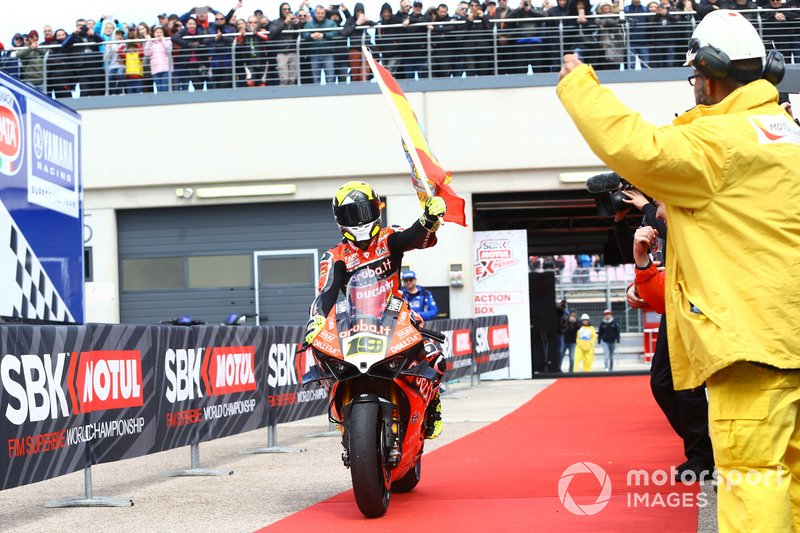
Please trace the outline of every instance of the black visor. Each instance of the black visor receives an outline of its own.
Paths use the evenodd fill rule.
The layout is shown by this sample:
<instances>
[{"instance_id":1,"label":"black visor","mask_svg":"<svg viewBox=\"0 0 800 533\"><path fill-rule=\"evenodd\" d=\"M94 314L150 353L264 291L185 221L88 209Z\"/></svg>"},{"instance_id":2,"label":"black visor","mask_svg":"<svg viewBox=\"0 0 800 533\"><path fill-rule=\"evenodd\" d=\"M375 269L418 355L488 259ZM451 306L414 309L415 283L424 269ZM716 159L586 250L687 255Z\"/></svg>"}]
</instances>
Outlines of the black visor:
<instances>
[{"instance_id":1,"label":"black visor","mask_svg":"<svg viewBox=\"0 0 800 533\"><path fill-rule=\"evenodd\" d=\"M358 226L367 224L377 220L380 216L380 202L376 200L349 203L335 207L334 212L335 218L338 224L344 226Z\"/></svg>"}]
</instances>

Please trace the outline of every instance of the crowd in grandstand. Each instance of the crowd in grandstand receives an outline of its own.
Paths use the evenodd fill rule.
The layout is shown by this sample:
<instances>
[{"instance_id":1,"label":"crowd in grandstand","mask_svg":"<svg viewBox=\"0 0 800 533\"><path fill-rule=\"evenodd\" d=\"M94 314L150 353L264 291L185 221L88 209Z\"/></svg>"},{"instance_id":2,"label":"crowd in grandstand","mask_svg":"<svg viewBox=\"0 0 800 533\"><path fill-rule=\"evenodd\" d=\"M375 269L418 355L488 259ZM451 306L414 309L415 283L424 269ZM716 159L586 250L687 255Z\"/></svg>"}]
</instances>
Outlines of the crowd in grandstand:
<instances>
[{"instance_id":1,"label":"crowd in grandstand","mask_svg":"<svg viewBox=\"0 0 800 533\"><path fill-rule=\"evenodd\" d=\"M576 50L597 68L680 66L692 23L715 9L756 10L745 14L749 19L760 19L764 40L771 41L788 57L800 56L800 9L800 0L630 0L626 6L609 0L557 0L536 6L529 0L520 0L516 8L509 5L513 0L471 0L458 2L453 14L445 3L426 7L421 1L401 0L397 12L387 1L373 17L367 14L362 3L356 3L352 10L343 4L313 7L308 0L303 0L297 8L283 2L273 18L260 9L240 18L241 0L226 13L208 6L194 8L183 15L160 13L156 23L126 23L109 16L77 19L74 28L65 29L43 26L41 37L37 29L15 34L8 48L0 44L0 69L58 97L69 96L78 84L82 95L119 94L197 88L222 88L307 83L364 81L368 78L361 52L362 42L373 46L383 64L399 78L501 74L558 71L561 51ZM617 15L621 9L626 17L597 15Z\"/></svg>"}]
</instances>

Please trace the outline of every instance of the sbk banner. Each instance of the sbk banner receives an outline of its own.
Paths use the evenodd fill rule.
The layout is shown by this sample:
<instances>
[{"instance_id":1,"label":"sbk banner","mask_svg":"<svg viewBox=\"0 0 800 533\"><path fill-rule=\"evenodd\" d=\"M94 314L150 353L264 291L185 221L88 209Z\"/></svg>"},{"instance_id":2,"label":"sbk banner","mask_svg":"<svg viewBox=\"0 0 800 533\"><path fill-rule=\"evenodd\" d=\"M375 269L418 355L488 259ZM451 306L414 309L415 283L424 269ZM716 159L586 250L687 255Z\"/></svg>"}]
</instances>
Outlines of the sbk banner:
<instances>
[{"instance_id":1,"label":"sbk banner","mask_svg":"<svg viewBox=\"0 0 800 533\"><path fill-rule=\"evenodd\" d=\"M80 347L85 345L86 326L19 326L0 327L0 433L3 448L0 458L0 490L23 485L67 474L85 468L87 457L85 441L78 435L78 429L90 423L90 413L78 413L75 407L80 401L73 380Z\"/></svg>"},{"instance_id":2,"label":"sbk banner","mask_svg":"<svg viewBox=\"0 0 800 533\"><path fill-rule=\"evenodd\" d=\"M426 322L425 327L434 331L440 332L446 339L442 346L442 351L446 359L447 370L443 381L456 380L472 374L473 357L472 326L473 319L440 319Z\"/></svg>"},{"instance_id":3,"label":"sbk banner","mask_svg":"<svg viewBox=\"0 0 800 533\"><path fill-rule=\"evenodd\" d=\"M158 432L154 451L161 451L223 437L256 429L264 425L265 413L263 369L264 351L272 334L270 328L219 326L205 326L187 327L161 327L165 334L159 347L159 365L156 371L158 385Z\"/></svg>"},{"instance_id":4,"label":"sbk banner","mask_svg":"<svg viewBox=\"0 0 800 533\"><path fill-rule=\"evenodd\" d=\"M475 362L476 364L475 373L480 374L509 367L509 340L508 317L503 315L475 317L473 320Z\"/></svg>"},{"instance_id":5,"label":"sbk banner","mask_svg":"<svg viewBox=\"0 0 800 533\"><path fill-rule=\"evenodd\" d=\"M267 414L267 425L271 425L303 419L327 413L328 405L327 391L317 383L302 387L302 376L315 364L311 350L297 353L307 329L301 326L276 326L271 328L274 335L266 350L267 364L266 384Z\"/></svg>"}]
</instances>

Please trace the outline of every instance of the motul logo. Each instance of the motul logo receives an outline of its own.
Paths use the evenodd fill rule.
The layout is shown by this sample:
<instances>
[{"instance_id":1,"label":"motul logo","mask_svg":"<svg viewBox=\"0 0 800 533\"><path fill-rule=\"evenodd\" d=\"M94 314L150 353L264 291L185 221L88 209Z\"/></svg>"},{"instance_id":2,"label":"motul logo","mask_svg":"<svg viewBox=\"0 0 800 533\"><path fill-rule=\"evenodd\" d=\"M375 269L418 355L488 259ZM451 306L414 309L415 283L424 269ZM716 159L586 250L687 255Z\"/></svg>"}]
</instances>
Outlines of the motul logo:
<instances>
[{"instance_id":1,"label":"motul logo","mask_svg":"<svg viewBox=\"0 0 800 533\"><path fill-rule=\"evenodd\" d=\"M472 344L470 334L470 330L455 330L453 333L453 355L458 356L471 354L472 350Z\"/></svg>"},{"instance_id":2,"label":"motul logo","mask_svg":"<svg viewBox=\"0 0 800 533\"><path fill-rule=\"evenodd\" d=\"M143 406L141 363L140 351L130 350L128 351L103 351L81 352L78 358L73 358L69 376L74 375L74 367L77 360L77 379L74 383L78 391L72 390L72 378L68 383L75 413ZM74 392L78 393L76 402Z\"/></svg>"},{"instance_id":3,"label":"motul logo","mask_svg":"<svg viewBox=\"0 0 800 533\"><path fill-rule=\"evenodd\" d=\"M490 345L492 350L495 350L509 347L509 337L508 324L501 324L503 325L491 326L489 329Z\"/></svg>"},{"instance_id":4,"label":"motul logo","mask_svg":"<svg viewBox=\"0 0 800 533\"><path fill-rule=\"evenodd\" d=\"M219 395L256 390L255 369L255 346L239 346L237 347L219 347L207 349L203 367L203 377L208 395Z\"/></svg>"}]
</instances>

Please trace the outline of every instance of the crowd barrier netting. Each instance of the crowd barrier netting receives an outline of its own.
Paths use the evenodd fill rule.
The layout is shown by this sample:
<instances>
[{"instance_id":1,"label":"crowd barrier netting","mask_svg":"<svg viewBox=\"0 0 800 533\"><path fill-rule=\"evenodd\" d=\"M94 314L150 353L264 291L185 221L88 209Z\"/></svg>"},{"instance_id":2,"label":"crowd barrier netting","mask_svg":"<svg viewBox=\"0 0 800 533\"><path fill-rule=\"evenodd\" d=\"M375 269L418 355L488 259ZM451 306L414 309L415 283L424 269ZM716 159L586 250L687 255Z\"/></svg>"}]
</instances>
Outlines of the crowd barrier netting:
<instances>
[{"instance_id":1,"label":"crowd barrier netting","mask_svg":"<svg viewBox=\"0 0 800 533\"><path fill-rule=\"evenodd\" d=\"M221 326L165 326L89 324L81 326L0 325L0 441L5 449L0 454L0 490L37 482L80 470L88 466L141 456L327 413L326 389L317 384L302 388L302 376L314 362L310 352L298 353L305 329L295 326L243 327ZM448 358L447 381L508 366L508 321L506 315L467 319L428 321L427 328L442 331L447 339L442 349Z\"/></svg>"}]
</instances>

